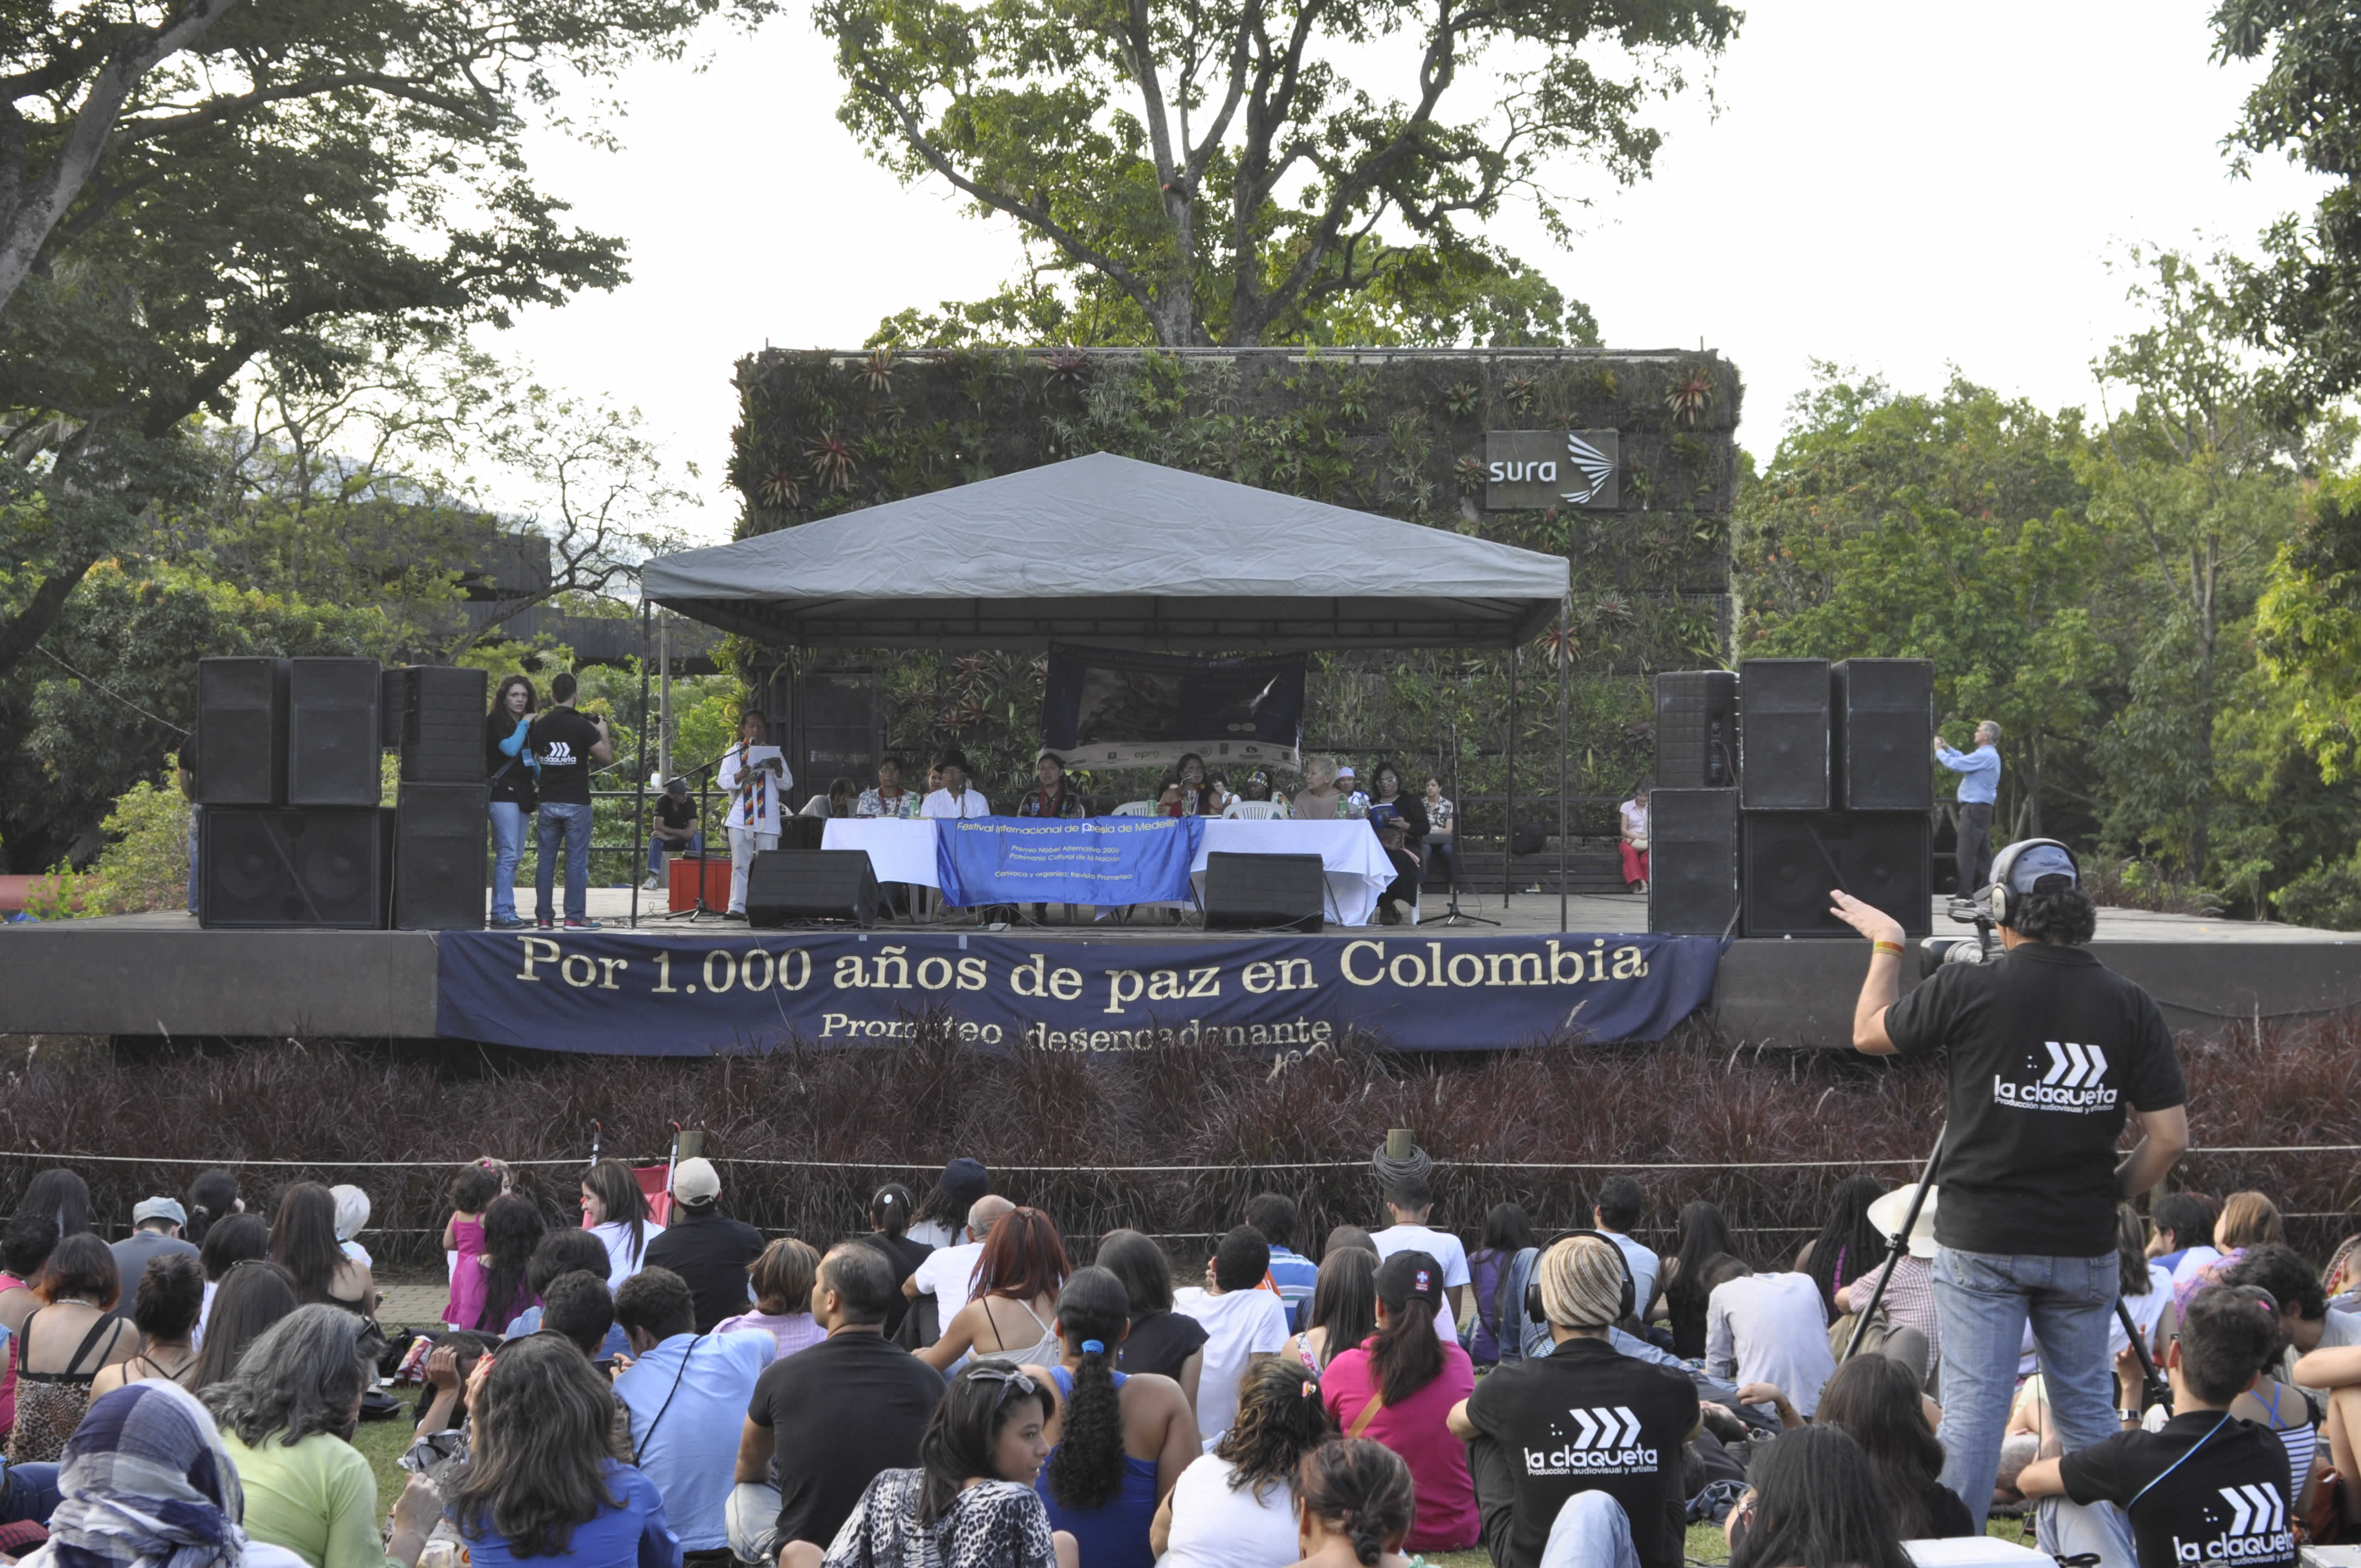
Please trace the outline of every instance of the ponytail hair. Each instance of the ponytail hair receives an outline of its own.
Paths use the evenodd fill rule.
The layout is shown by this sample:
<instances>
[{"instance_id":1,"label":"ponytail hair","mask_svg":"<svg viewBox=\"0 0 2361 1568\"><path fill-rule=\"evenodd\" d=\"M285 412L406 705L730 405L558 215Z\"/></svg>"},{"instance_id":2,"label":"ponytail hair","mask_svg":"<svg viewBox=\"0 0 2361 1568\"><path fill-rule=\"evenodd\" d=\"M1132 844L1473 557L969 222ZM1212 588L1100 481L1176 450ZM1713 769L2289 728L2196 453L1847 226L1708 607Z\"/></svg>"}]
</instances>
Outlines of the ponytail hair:
<instances>
[{"instance_id":1,"label":"ponytail hair","mask_svg":"<svg viewBox=\"0 0 2361 1568\"><path fill-rule=\"evenodd\" d=\"M1056 1327L1063 1344L1078 1357L1059 1442L1045 1471L1050 1495L1065 1508L1086 1511L1106 1507L1121 1495L1125 1474L1124 1433L1119 1394L1113 1375L1117 1348L1128 1324L1129 1292L1112 1271L1093 1265L1077 1271L1066 1283L1057 1300Z\"/></svg>"},{"instance_id":2,"label":"ponytail hair","mask_svg":"<svg viewBox=\"0 0 2361 1568\"><path fill-rule=\"evenodd\" d=\"M1387 1309L1388 1320L1369 1346L1368 1355L1373 1380L1387 1406L1400 1407L1444 1372L1444 1357L1434 1325L1443 1282L1442 1265L1429 1254L1415 1250L1394 1254L1380 1266L1376 1274L1376 1297Z\"/></svg>"},{"instance_id":3,"label":"ponytail hair","mask_svg":"<svg viewBox=\"0 0 2361 1568\"><path fill-rule=\"evenodd\" d=\"M872 1199L869 1212L871 1220L877 1233L897 1241L905 1236L912 1222L915 1203L909 1190L900 1183L890 1183L878 1190Z\"/></svg>"},{"instance_id":4,"label":"ponytail hair","mask_svg":"<svg viewBox=\"0 0 2361 1568\"><path fill-rule=\"evenodd\" d=\"M200 1247L211 1227L235 1212L239 1195L236 1177L225 1169L214 1168L202 1172L189 1187L188 1222L183 1226L182 1238Z\"/></svg>"},{"instance_id":5,"label":"ponytail hair","mask_svg":"<svg viewBox=\"0 0 2361 1568\"><path fill-rule=\"evenodd\" d=\"M1407 1464L1391 1450L1372 1440L1345 1438L1316 1446L1303 1461L1296 1489L1305 1513L1318 1518L1345 1534L1362 1568L1376 1568L1387 1550L1400 1550L1411 1528L1414 1504L1414 1486Z\"/></svg>"}]
</instances>

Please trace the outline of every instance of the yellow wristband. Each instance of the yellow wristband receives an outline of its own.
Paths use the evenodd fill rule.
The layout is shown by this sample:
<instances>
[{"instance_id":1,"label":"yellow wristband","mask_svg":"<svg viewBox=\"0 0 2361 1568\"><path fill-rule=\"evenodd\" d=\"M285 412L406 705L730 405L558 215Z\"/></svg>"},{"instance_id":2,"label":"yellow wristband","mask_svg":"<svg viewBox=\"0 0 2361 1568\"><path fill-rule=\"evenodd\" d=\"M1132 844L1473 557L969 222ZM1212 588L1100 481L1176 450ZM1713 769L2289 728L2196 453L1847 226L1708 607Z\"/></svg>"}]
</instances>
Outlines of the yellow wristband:
<instances>
[{"instance_id":1,"label":"yellow wristband","mask_svg":"<svg viewBox=\"0 0 2361 1568\"><path fill-rule=\"evenodd\" d=\"M1903 944L1882 939L1872 941L1872 954L1891 954L1898 957L1905 954L1905 949Z\"/></svg>"}]
</instances>

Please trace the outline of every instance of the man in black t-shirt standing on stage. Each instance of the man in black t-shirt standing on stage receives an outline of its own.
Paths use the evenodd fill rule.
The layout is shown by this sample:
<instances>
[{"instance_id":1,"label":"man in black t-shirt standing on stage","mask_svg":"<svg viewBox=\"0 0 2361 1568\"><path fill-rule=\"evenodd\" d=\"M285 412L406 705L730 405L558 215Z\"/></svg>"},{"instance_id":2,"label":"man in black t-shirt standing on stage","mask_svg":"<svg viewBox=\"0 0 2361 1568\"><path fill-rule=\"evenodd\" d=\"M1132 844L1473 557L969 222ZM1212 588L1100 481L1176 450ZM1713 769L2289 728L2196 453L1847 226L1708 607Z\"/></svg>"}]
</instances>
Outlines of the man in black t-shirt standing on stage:
<instances>
[{"instance_id":1,"label":"man in black t-shirt standing on stage","mask_svg":"<svg viewBox=\"0 0 2361 1568\"><path fill-rule=\"evenodd\" d=\"M613 762L612 740L604 718L586 717L572 707L578 685L571 672L559 672L551 682L552 706L533 720L527 740L537 773L540 801L536 878L536 924L543 928L552 927L554 883L562 843L566 873L566 926L567 929L595 929L598 924L588 917L587 898L592 820L590 777L593 768Z\"/></svg>"},{"instance_id":2,"label":"man in black t-shirt standing on stage","mask_svg":"<svg viewBox=\"0 0 2361 1568\"><path fill-rule=\"evenodd\" d=\"M1982 964L1948 964L1905 997L1901 994L1905 933L1892 916L1839 891L1831 894L1837 915L1874 943L1852 1025L1855 1048L1872 1055L1948 1052L1948 1123L1941 1148L1934 1289L1941 1335L1942 1476L1982 1529L1989 1508L2024 1332L2029 1316L2059 1434L2068 1453L2103 1442L2119 1430L2108 1335L2119 1283L2114 1205L2159 1181L2188 1146L2186 1091L2174 1047L2154 1000L2086 951L2096 919L2070 850L2050 839L2012 844L1994 863L1994 884L1978 895L1999 927L2006 955ZM2129 1109L2141 1113L2141 1139L2126 1157L2116 1147Z\"/></svg>"}]
</instances>

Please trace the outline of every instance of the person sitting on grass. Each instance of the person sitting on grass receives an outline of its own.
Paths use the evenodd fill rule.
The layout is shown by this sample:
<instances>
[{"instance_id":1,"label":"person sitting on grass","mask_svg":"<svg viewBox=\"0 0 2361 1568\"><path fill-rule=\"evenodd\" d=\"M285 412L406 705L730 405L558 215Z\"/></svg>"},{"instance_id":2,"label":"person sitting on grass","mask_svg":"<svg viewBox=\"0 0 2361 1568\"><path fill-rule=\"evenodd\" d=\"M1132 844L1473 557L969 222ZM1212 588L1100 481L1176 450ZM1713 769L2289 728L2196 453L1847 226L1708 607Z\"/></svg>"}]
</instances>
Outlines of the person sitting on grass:
<instances>
[{"instance_id":1,"label":"person sitting on grass","mask_svg":"<svg viewBox=\"0 0 2361 1568\"><path fill-rule=\"evenodd\" d=\"M266 1260L253 1259L236 1263L223 1277L213 1300L196 1365L188 1380L188 1386L198 1392L232 1379L249 1346L270 1328L294 1311L298 1303L291 1277L285 1269ZM225 1227L216 1227L211 1241Z\"/></svg>"},{"instance_id":2,"label":"person sitting on grass","mask_svg":"<svg viewBox=\"0 0 2361 1568\"><path fill-rule=\"evenodd\" d=\"M773 1240L745 1270L755 1297L754 1310L720 1320L711 1330L716 1335L745 1331L765 1333L773 1339L774 1360L823 1342L828 1335L812 1316L810 1306L820 1255L807 1244L792 1236Z\"/></svg>"},{"instance_id":3,"label":"person sitting on grass","mask_svg":"<svg viewBox=\"0 0 2361 1568\"><path fill-rule=\"evenodd\" d=\"M2156 1433L2136 1429L2058 1458L2037 1460L2020 1474L2016 1487L2027 1498L2064 1497L2078 1504L2110 1502L2125 1511L2141 1568L2177 1568L2188 1562L2234 1561L2259 1568L2290 1568L2298 1561L2287 1452L2267 1429L2235 1417L2232 1405L2257 1383L2257 1371L2278 1335L2276 1304L2252 1289L2219 1285L2202 1288L2186 1303L2177 1336L2167 1345L2166 1367L2174 1392L2173 1417ZM2329 1424L2333 1441L2342 1444L2344 1428L2333 1398ZM2315 1353L2319 1356L2356 1355L2349 1352Z\"/></svg>"},{"instance_id":4,"label":"person sitting on grass","mask_svg":"<svg viewBox=\"0 0 2361 1568\"><path fill-rule=\"evenodd\" d=\"M1752 1450L1748 1470L1749 1488L1724 1521L1731 1568L1912 1568L1866 1456L1848 1434L1833 1426L1812 1426L1792 1431ZM1629 1563L1606 1554L1566 1560L1608 1568Z\"/></svg>"},{"instance_id":5,"label":"person sitting on grass","mask_svg":"<svg viewBox=\"0 0 2361 1568\"><path fill-rule=\"evenodd\" d=\"M605 1285L609 1266L609 1255L605 1243L593 1232L577 1227L545 1232L526 1267L526 1281L534 1296L545 1304L555 1279L577 1271L591 1272ZM560 1326L547 1318L545 1305L533 1305L507 1323L503 1338L512 1340L550 1326L553 1330ZM601 1338L586 1350L595 1360L607 1361L628 1351L628 1342L620 1327L612 1327L610 1310L608 1327L600 1329ZM611 1310L611 1288L605 1292Z\"/></svg>"},{"instance_id":6,"label":"person sitting on grass","mask_svg":"<svg viewBox=\"0 0 2361 1568\"><path fill-rule=\"evenodd\" d=\"M1159 1568L1280 1568L1299 1556L1294 1488L1305 1455L1337 1435L1314 1374L1297 1362L1274 1356L1255 1365L1241 1386L1236 1420L1219 1442L1188 1466L1160 1506L1150 1529L1150 1544L1159 1554Z\"/></svg>"},{"instance_id":7,"label":"person sitting on grass","mask_svg":"<svg viewBox=\"0 0 2361 1568\"><path fill-rule=\"evenodd\" d=\"M696 1329L694 1294L686 1281L666 1268L652 1266L630 1279L615 1296L614 1317L630 1336L632 1362L613 1379L613 1394L628 1410L633 1463L657 1486L684 1552L718 1552L728 1547L724 1521L742 1414L774 1352L770 1335L760 1333L702 1334Z\"/></svg>"},{"instance_id":8,"label":"person sitting on grass","mask_svg":"<svg viewBox=\"0 0 2361 1568\"><path fill-rule=\"evenodd\" d=\"M1379 1266L1375 1278L1378 1332L1363 1344L1343 1350L1329 1361L1323 1376L1323 1398L1339 1427L1349 1437L1367 1436L1400 1453L1411 1469L1421 1504L1406 1546L1419 1552L1461 1550L1476 1544L1481 1530L1466 1448L1448 1430L1448 1418L1475 1390L1473 1365L1456 1341L1442 1342L1431 1331L1443 1287L1441 1264L1425 1253L1413 1250L1393 1254Z\"/></svg>"},{"instance_id":9,"label":"person sitting on grass","mask_svg":"<svg viewBox=\"0 0 2361 1568\"><path fill-rule=\"evenodd\" d=\"M203 1271L196 1259L182 1254L151 1258L139 1277L131 1319L143 1338L140 1352L127 1360L103 1368L90 1385L93 1400L128 1383L159 1378L186 1387L198 1357L192 1338L204 1295Z\"/></svg>"},{"instance_id":10,"label":"person sitting on grass","mask_svg":"<svg viewBox=\"0 0 2361 1568\"><path fill-rule=\"evenodd\" d=\"M1197 1420L1202 1438L1216 1439L1233 1421L1240 1380L1256 1360L1279 1352L1289 1341L1285 1309L1277 1295L1259 1288L1268 1267L1268 1246L1259 1233L1249 1226L1237 1226L1224 1235L1205 1267L1206 1286L1178 1291L1175 1310L1198 1321L1207 1331L1197 1401Z\"/></svg>"},{"instance_id":11,"label":"person sitting on grass","mask_svg":"<svg viewBox=\"0 0 2361 1568\"><path fill-rule=\"evenodd\" d=\"M1823 1387L1817 1420L1847 1432L1861 1447L1903 1540L1973 1536L1977 1532L1963 1502L1938 1482L1944 1453L1927 1415L1927 1404L1916 1376L1905 1364L1883 1355L1861 1354L1844 1363Z\"/></svg>"},{"instance_id":12,"label":"person sitting on grass","mask_svg":"<svg viewBox=\"0 0 2361 1568\"><path fill-rule=\"evenodd\" d=\"M1290 1568L1409 1568L1402 1549L1413 1520L1415 1495L1411 1471L1401 1458L1382 1444L1364 1439L1345 1438L1317 1447L1302 1460L1297 1484L1299 1559Z\"/></svg>"},{"instance_id":13,"label":"person sitting on grass","mask_svg":"<svg viewBox=\"0 0 2361 1568\"><path fill-rule=\"evenodd\" d=\"M1170 1262L1154 1241L1136 1230L1117 1230L1102 1236L1095 1262L1125 1285L1128 1306L1128 1329L1116 1351L1116 1367L1126 1374L1152 1373L1171 1378L1180 1386L1194 1413L1208 1332L1198 1320L1175 1311Z\"/></svg>"},{"instance_id":14,"label":"person sitting on grass","mask_svg":"<svg viewBox=\"0 0 2361 1568\"><path fill-rule=\"evenodd\" d=\"M269 1255L269 1226L259 1215L238 1212L227 1215L209 1228L199 1258L205 1278L199 1321L193 1343L202 1348L222 1283L239 1263L266 1261Z\"/></svg>"},{"instance_id":15,"label":"person sitting on grass","mask_svg":"<svg viewBox=\"0 0 2361 1568\"><path fill-rule=\"evenodd\" d=\"M918 1467L883 1470L865 1487L826 1549L810 1541L790 1540L778 1552L781 1568L1082 1568L1074 1537L1053 1530L1036 1485L1051 1446L1047 1431L1057 1403L1046 1381L1002 1359L972 1361L951 1379L920 1441Z\"/></svg>"}]
</instances>

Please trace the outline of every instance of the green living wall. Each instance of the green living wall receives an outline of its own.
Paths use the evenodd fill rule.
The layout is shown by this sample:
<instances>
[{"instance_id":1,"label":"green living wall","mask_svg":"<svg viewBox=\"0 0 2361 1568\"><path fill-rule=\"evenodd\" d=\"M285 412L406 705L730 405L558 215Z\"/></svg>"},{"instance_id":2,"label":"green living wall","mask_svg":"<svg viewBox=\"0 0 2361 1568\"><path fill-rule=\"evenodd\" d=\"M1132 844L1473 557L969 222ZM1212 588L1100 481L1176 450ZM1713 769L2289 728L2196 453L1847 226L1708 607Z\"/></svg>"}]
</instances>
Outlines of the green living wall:
<instances>
[{"instance_id":1,"label":"green living wall","mask_svg":"<svg viewBox=\"0 0 2361 1568\"><path fill-rule=\"evenodd\" d=\"M1561 648L1554 630L1524 650L1517 730L1519 795L1554 794L1555 661L1568 661L1570 790L1586 800L1578 831L1609 831L1609 807L1650 765L1650 678L1656 670L1721 664L1729 630L1730 532L1741 388L1736 367L1712 353L1565 350L954 350L912 356L769 349L739 362L740 412L730 476L743 502L741 538L1101 450L1568 557L1574 570L1571 630ZM1307 744L1365 766L1380 756L1445 775L1455 736L1465 795L1499 795L1510 728L1507 652L1470 651L1319 659L1312 678ZM915 755L956 741L978 765L989 794L1029 776L1040 686L1038 655L880 651L871 656L806 655L877 670L888 742ZM1621 433L1620 509L1483 511L1484 437L1492 430L1615 429ZM741 669L758 685L773 674L784 652L741 645ZM1139 780L1090 780L1093 792L1120 795ZM1498 806L1474 812L1477 832L1499 831ZM884 552L917 543L881 533Z\"/></svg>"}]
</instances>

